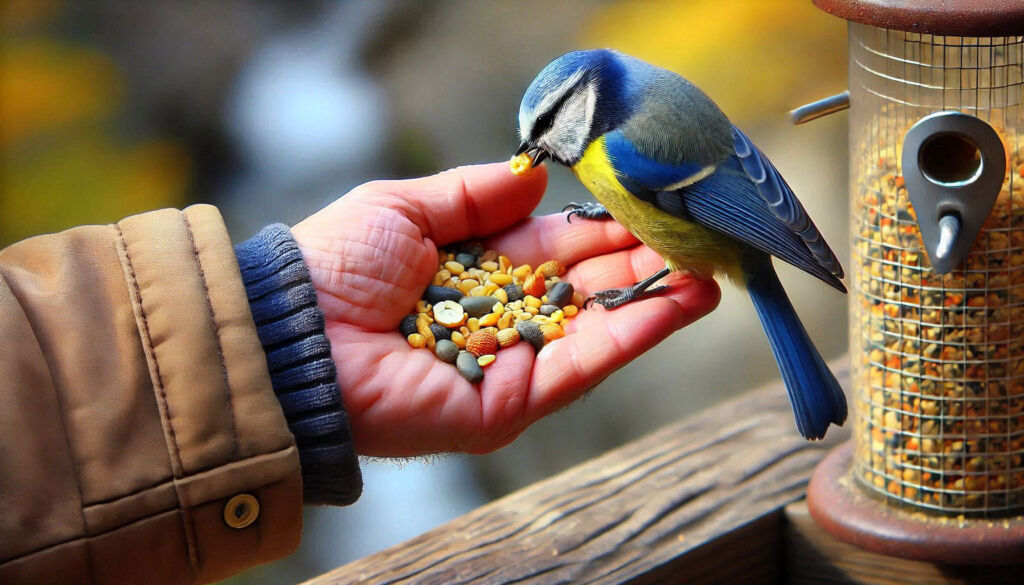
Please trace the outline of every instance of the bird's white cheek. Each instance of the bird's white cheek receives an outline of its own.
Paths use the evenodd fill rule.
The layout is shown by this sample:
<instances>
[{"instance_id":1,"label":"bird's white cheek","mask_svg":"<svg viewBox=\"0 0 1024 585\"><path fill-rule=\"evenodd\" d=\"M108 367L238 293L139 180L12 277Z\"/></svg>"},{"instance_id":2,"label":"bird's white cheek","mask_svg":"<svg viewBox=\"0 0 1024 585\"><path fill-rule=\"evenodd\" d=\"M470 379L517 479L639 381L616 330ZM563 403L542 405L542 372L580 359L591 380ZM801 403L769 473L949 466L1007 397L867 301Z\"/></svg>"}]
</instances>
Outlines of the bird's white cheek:
<instances>
[{"instance_id":1,"label":"bird's white cheek","mask_svg":"<svg viewBox=\"0 0 1024 585\"><path fill-rule=\"evenodd\" d=\"M592 125L596 100L596 93L592 85L584 91L578 92L569 98L560 110L552 126L552 136L548 138L554 152L563 160L573 160L579 158L586 146Z\"/></svg>"}]
</instances>

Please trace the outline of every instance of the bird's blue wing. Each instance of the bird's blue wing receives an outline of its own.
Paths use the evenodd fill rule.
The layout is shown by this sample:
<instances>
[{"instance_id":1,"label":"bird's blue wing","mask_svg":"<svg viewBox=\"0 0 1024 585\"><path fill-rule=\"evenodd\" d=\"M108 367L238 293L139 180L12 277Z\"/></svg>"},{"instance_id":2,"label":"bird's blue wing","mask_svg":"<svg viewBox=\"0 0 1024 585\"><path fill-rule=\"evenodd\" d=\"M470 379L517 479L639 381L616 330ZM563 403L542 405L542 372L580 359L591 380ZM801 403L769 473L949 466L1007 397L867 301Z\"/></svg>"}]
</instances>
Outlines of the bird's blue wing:
<instances>
[{"instance_id":1,"label":"bird's blue wing","mask_svg":"<svg viewBox=\"0 0 1024 585\"><path fill-rule=\"evenodd\" d=\"M844 275L842 266L793 192L769 159L738 129L734 127L733 132L736 156L745 172L757 187L759 193L772 213L789 227L794 232L799 235L813 255L826 270L840 278Z\"/></svg>"},{"instance_id":2,"label":"bird's blue wing","mask_svg":"<svg viewBox=\"0 0 1024 585\"><path fill-rule=\"evenodd\" d=\"M805 240L774 214L753 182L749 179L736 158L730 158L708 177L678 191L657 193L655 203L658 207L677 215L683 210L692 219L706 226L726 234L752 247L777 257L805 271L844 293L846 289L836 274L823 265L806 244Z\"/></svg>"},{"instance_id":3,"label":"bird's blue wing","mask_svg":"<svg viewBox=\"0 0 1024 585\"><path fill-rule=\"evenodd\" d=\"M775 256L803 270L842 291L846 290L836 274L814 254L803 237L773 211L737 155L728 157L715 166L710 173L683 187L666 190L666 186L687 182L685 178L703 175L707 168L694 165L673 165L651 160L639 153L622 134L611 132L605 135L607 153L622 185L634 195L673 215L693 220L736 239L754 248ZM665 168L674 169L674 174Z\"/></svg>"}]
</instances>

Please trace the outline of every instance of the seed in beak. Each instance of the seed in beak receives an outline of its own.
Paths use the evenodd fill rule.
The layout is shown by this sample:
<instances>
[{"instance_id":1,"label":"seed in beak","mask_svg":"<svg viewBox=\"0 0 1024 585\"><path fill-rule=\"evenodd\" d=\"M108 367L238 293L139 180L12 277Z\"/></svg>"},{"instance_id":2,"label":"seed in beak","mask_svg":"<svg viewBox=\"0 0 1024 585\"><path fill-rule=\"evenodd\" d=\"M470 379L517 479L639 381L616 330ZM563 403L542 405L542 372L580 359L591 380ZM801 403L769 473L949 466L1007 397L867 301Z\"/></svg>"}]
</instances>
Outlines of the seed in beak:
<instances>
[{"instance_id":1,"label":"seed in beak","mask_svg":"<svg viewBox=\"0 0 1024 585\"><path fill-rule=\"evenodd\" d=\"M516 155L510 161L511 172L515 175L519 176L528 172L534 165L534 161L528 152L523 152Z\"/></svg>"}]
</instances>

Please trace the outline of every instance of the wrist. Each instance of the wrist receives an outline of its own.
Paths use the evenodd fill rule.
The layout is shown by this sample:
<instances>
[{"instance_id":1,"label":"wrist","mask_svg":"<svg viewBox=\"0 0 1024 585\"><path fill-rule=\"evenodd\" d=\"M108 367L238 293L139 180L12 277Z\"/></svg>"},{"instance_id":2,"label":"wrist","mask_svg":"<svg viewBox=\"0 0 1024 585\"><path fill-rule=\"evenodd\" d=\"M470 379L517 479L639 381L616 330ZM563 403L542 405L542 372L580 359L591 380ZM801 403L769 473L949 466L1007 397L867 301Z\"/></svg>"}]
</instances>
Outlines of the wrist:
<instances>
[{"instance_id":1,"label":"wrist","mask_svg":"<svg viewBox=\"0 0 1024 585\"><path fill-rule=\"evenodd\" d=\"M264 349L272 384L298 448L303 477L305 503L349 505L359 497L362 484L348 420L336 380L336 372L324 326L324 319L317 303L317 296L298 244L286 226L276 223L265 228L252 238L237 245L235 250L259 338Z\"/></svg>"}]
</instances>

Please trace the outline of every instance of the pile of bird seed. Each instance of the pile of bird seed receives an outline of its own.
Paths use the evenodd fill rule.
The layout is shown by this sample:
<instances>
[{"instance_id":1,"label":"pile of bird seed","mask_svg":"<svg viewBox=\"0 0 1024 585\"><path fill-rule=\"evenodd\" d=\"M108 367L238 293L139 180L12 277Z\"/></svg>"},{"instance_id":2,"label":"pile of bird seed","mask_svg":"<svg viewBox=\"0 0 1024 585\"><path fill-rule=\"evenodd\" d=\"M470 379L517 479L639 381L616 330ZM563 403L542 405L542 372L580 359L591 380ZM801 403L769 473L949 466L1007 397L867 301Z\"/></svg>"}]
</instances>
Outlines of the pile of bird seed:
<instances>
[{"instance_id":1,"label":"pile of bird seed","mask_svg":"<svg viewBox=\"0 0 1024 585\"><path fill-rule=\"evenodd\" d=\"M398 328L412 347L429 349L441 360L455 365L459 373L471 383L478 383L484 378L483 368L495 361L497 351L525 340L538 352L546 343L565 336L561 323L577 314L584 302L583 296L574 291L572 284L560 279L566 268L556 260L547 260L535 269L528 264L516 265L507 257L476 243L469 243L439 251L438 270L412 313L403 318Z\"/></svg>"},{"instance_id":2,"label":"pile of bird seed","mask_svg":"<svg viewBox=\"0 0 1024 585\"><path fill-rule=\"evenodd\" d=\"M898 171L901 142L878 134L890 125L878 122L861 148L852 207L853 249L851 311L851 346L859 354L854 363L854 382L857 389L857 475L865 485L889 497L927 509L958 513L1001 513L1024 509L1024 183L1024 145L999 131L1007 147L1009 169L996 203L963 265L942 276L931 270L904 182Z\"/></svg>"}]
</instances>

